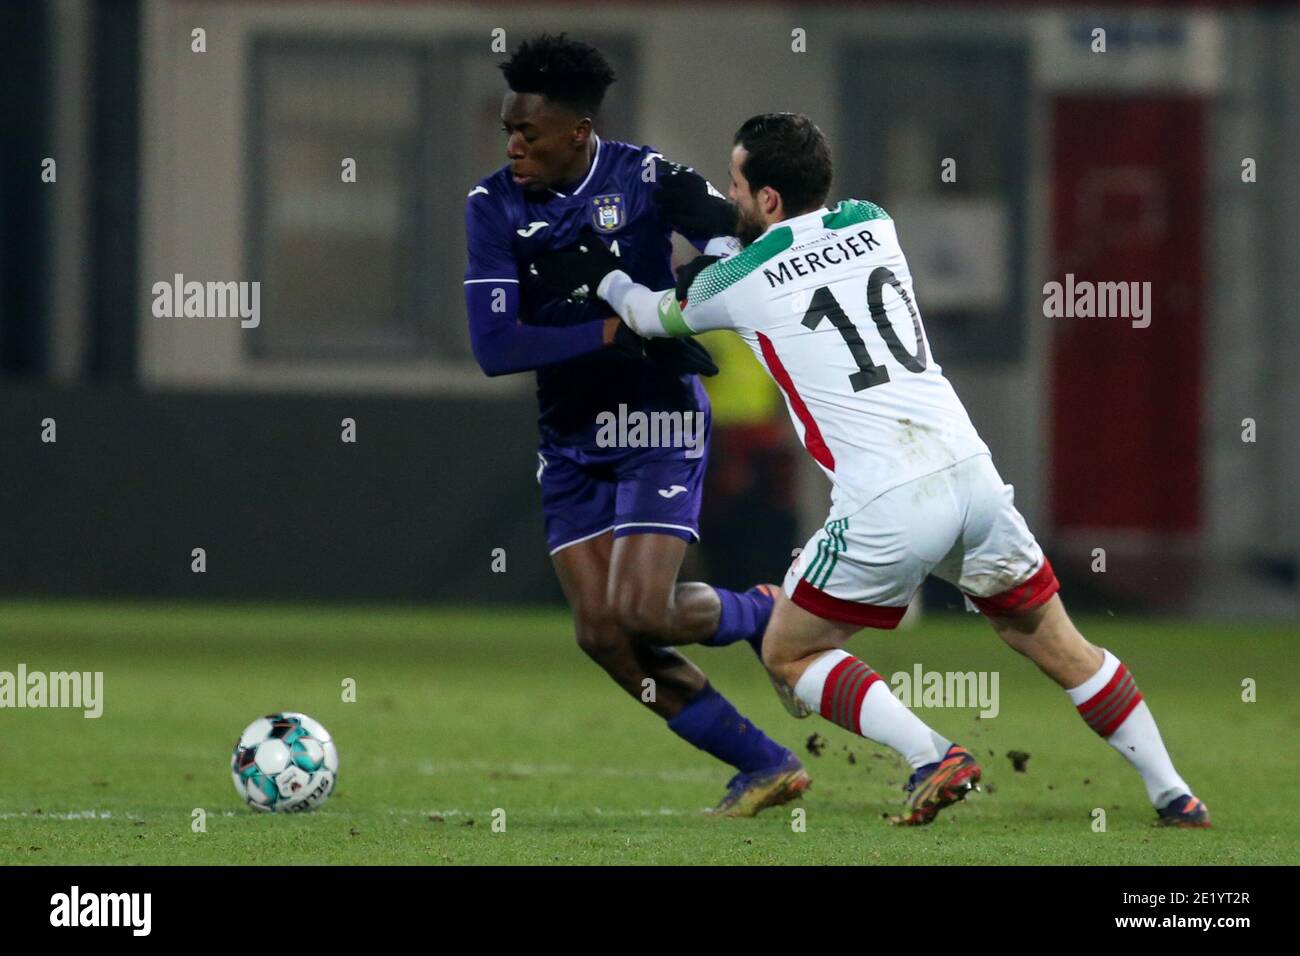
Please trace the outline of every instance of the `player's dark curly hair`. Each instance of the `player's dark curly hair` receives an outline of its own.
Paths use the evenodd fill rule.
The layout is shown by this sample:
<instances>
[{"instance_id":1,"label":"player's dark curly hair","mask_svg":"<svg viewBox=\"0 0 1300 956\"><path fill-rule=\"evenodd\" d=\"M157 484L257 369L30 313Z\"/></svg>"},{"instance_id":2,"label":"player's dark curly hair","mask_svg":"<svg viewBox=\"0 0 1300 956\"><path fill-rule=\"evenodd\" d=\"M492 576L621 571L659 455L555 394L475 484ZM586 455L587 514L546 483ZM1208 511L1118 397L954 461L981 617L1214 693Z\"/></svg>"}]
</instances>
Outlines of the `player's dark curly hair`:
<instances>
[{"instance_id":1,"label":"player's dark curly hair","mask_svg":"<svg viewBox=\"0 0 1300 956\"><path fill-rule=\"evenodd\" d=\"M616 79L615 73L601 52L587 43L568 39L566 34L553 35L544 33L523 42L516 48L509 60L500 66L510 90L519 93L535 93L584 113L598 113L607 89Z\"/></svg>"},{"instance_id":2,"label":"player's dark curly hair","mask_svg":"<svg viewBox=\"0 0 1300 956\"><path fill-rule=\"evenodd\" d=\"M824 204L832 183L833 167L829 147L822 133L808 117L801 114L778 112L757 115L745 121L735 135L734 144L742 146L748 154L741 170L753 194L767 185L780 193L787 215L796 215L816 209Z\"/></svg>"}]
</instances>

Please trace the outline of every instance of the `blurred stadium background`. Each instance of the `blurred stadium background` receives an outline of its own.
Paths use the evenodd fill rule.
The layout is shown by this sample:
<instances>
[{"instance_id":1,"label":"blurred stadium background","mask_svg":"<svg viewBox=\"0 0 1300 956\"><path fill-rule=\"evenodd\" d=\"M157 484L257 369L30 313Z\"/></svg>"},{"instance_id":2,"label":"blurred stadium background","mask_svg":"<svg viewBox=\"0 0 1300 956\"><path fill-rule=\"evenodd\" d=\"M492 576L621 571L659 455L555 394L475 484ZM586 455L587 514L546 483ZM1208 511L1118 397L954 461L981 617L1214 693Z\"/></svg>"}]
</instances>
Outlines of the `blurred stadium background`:
<instances>
[{"instance_id":1,"label":"blurred stadium background","mask_svg":"<svg viewBox=\"0 0 1300 956\"><path fill-rule=\"evenodd\" d=\"M1057 568L1070 607L1295 620L1300 607L1296 478L1300 469L1300 62L1300 15L1293 6L1218 3L1064 4L655 3L177 2L169 0L56 0L0 6L0 591L12 596L209 598L538 604L560 600L540 533L531 375L488 381L470 357L462 297L464 193L503 161L498 61L529 33L566 31L600 45L618 69L601 133L649 144L723 182L732 132L746 116L775 109L808 112L828 135L838 163L833 196L874 199L897 218L935 350ZM726 583L778 578L790 551L824 515L826 484L795 447L775 395L746 352L714 339L725 370L713 383L719 422L703 544L690 571ZM1080 279L1151 281L1152 323L1043 317L1043 285L1069 273ZM261 325L244 330L237 319L154 318L151 287L179 273L188 280L261 282ZM928 607L960 607L955 591L928 593ZM492 573L491 549L506 548L508 573ZM208 572L191 573L192 548L206 548ZM341 419L356 420L357 443L340 442ZM1094 28L1106 30L1107 52L1092 53ZM356 159L356 183L341 181L344 159ZM940 181L946 159L956 160L956 181Z\"/></svg>"}]
</instances>

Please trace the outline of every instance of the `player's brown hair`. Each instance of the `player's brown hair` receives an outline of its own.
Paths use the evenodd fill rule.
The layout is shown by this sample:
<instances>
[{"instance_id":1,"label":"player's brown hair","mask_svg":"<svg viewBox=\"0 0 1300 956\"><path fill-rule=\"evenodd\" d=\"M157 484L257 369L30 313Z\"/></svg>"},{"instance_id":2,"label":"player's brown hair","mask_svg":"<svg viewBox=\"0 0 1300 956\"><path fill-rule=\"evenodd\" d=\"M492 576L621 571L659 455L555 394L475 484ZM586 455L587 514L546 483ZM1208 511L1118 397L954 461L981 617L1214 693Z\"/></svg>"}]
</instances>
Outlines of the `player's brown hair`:
<instances>
[{"instance_id":1,"label":"player's brown hair","mask_svg":"<svg viewBox=\"0 0 1300 956\"><path fill-rule=\"evenodd\" d=\"M787 215L794 216L818 208L824 204L833 179L833 167L828 143L818 127L805 115L786 112L759 114L745 121L735 135L734 144L742 146L748 153L741 169L752 193L769 186L781 196Z\"/></svg>"}]
</instances>

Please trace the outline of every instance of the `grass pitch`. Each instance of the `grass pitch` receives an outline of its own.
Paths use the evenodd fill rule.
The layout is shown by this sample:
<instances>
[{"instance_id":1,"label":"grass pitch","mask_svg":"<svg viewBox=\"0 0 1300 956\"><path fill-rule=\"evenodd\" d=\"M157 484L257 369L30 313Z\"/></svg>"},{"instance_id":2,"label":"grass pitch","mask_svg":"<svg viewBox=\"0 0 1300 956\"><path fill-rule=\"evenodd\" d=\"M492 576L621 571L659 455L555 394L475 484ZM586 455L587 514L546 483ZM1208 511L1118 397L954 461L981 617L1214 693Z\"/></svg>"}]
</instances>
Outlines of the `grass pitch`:
<instances>
[{"instance_id":1,"label":"grass pitch","mask_svg":"<svg viewBox=\"0 0 1300 956\"><path fill-rule=\"evenodd\" d=\"M1180 771L1213 812L1213 831L1158 830L1138 776L1074 714L1064 693L1003 645L977 616L929 617L914 631L858 635L849 647L879 671L998 671L1000 714L980 720L975 709L917 709L932 726L978 753L987 788L922 829L891 829L882 816L898 812L908 771L894 755L814 717L798 723L785 715L748 647L686 649L722 692L766 731L802 755L816 781L804 801L806 828L796 833L788 806L749 820L710 820L697 812L719 799L731 769L690 748L612 684L577 648L563 612L8 602L0 605L0 671L103 671L104 716L91 720L72 710L0 709L0 864L48 864L1292 864L1300 863L1300 827L1283 783L1300 720L1295 635L1285 628L1100 618L1080 620L1084 633L1126 661L1152 707ZM243 808L230 782L229 759L236 737L252 718L280 709L305 711L325 723L339 744L339 785L321 812L266 816ZM1026 772L1013 771L1010 750L1029 752ZM1242 702L1243 679L1256 680L1258 702ZM356 702L341 700L344 679L356 680ZM814 731L827 741L817 757L805 745ZM206 812L206 833L191 829L196 808ZM1106 832L1093 830L1093 809L1106 812Z\"/></svg>"}]
</instances>

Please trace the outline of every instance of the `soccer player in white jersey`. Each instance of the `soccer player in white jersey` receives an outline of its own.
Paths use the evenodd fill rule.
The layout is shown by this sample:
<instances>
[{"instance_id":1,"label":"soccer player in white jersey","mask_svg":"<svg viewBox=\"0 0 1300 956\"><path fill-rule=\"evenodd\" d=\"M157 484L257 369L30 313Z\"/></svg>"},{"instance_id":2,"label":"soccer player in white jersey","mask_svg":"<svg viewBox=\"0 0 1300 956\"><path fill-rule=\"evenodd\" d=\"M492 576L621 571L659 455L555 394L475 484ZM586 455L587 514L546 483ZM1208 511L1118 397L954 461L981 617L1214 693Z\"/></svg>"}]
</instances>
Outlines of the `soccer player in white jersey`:
<instances>
[{"instance_id":1,"label":"soccer player in white jersey","mask_svg":"<svg viewBox=\"0 0 1300 956\"><path fill-rule=\"evenodd\" d=\"M684 336L715 329L733 329L746 340L782 390L797 434L833 484L830 515L792 564L762 644L764 663L791 694L791 709L814 713L900 752L913 767L903 825L925 824L977 784L982 772L971 753L935 731L904 706L872 668L842 648L861 627L895 628L924 578L931 573L957 586L988 619L1000 637L1063 687L1082 718L1139 772L1162 824L1208 828L1209 812L1175 770L1147 704L1127 669L1111 652L1088 643L1067 617L1052 568L1024 521L964 408L933 356L893 220L875 204L850 199L826 207L833 167L821 132L803 115L777 112L748 119L735 136L730 165L730 198L739 208L741 252L722 261L703 256L682 269L676 289L656 291L634 283L596 236L538 259L531 268L540 280L573 296L594 292L642 336Z\"/></svg>"}]
</instances>

